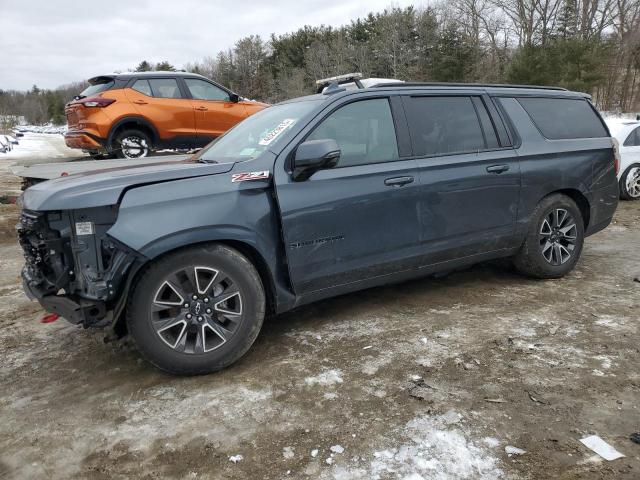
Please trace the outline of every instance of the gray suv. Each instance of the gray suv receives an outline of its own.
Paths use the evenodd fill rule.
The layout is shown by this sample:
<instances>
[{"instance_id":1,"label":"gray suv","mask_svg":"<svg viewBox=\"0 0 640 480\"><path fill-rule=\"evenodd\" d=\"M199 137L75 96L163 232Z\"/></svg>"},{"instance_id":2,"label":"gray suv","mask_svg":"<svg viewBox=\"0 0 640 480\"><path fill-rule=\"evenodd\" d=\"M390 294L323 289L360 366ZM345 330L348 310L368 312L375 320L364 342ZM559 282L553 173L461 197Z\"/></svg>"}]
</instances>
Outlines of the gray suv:
<instances>
[{"instance_id":1,"label":"gray suv","mask_svg":"<svg viewBox=\"0 0 640 480\"><path fill-rule=\"evenodd\" d=\"M266 317L319 299L453 269L496 258L510 257L519 271L535 278L558 278L570 272L579 260L585 238L609 225L618 203L617 156L609 131L587 95L555 88L500 85L392 83L349 91L335 82L319 94L283 102L249 117L189 160L127 168L62 178L35 185L24 193L19 235L26 259L23 276L25 291L48 310L84 327L108 327L119 335L130 334L144 357L161 369L178 374L201 374L225 368L246 353L256 338Z\"/></svg>"}]
</instances>

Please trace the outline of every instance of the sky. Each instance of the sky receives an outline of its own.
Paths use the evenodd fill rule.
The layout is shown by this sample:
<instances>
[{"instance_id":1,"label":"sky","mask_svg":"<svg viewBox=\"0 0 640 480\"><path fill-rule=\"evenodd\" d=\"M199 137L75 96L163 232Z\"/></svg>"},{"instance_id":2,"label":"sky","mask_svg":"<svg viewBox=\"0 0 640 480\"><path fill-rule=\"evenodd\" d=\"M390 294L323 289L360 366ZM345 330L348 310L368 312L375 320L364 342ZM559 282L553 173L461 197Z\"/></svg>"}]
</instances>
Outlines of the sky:
<instances>
[{"instance_id":1,"label":"sky","mask_svg":"<svg viewBox=\"0 0 640 480\"><path fill-rule=\"evenodd\" d=\"M0 0L0 89L26 90L35 84L41 88L52 88L98 75L132 69L142 60L153 62L167 60L178 68L233 46L238 39L253 34L268 40L271 33L281 34L293 31L305 25L343 25L372 11L381 11L390 6L406 6L417 3L401 0L284 0L273 2L253 0L110 0L106 1L36 0Z\"/></svg>"}]
</instances>

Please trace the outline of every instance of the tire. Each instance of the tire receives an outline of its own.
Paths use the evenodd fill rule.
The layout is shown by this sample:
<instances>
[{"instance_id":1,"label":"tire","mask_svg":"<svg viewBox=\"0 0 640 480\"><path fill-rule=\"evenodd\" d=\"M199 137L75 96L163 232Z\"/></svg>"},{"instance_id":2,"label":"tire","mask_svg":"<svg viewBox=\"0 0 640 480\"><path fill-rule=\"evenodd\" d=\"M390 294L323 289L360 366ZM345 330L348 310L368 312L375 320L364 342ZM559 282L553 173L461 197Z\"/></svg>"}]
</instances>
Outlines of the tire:
<instances>
[{"instance_id":1,"label":"tire","mask_svg":"<svg viewBox=\"0 0 640 480\"><path fill-rule=\"evenodd\" d=\"M117 134L112 145L112 152L115 153L118 158L125 158L134 159L147 157L152 150L152 143L148 134L140 130L134 129L127 129Z\"/></svg>"},{"instance_id":2,"label":"tire","mask_svg":"<svg viewBox=\"0 0 640 480\"><path fill-rule=\"evenodd\" d=\"M143 357L161 370L178 375L198 375L218 371L232 364L247 352L259 334L265 316L265 296L261 280L254 266L238 252L226 246L214 244L188 248L162 258L148 267L138 280L128 301L126 315L128 330Z\"/></svg>"},{"instance_id":3,"label":"tire","mask_svg":"<svg viewBox=\"0 0 640 480\"><path fill-rule=\"evenodd\" d=\"M624 200L636 200L640 199L640 164L631 164L622 175L619 184L620 198Z\"/></svg>"},{"instance_id":4,"label":"tire","mask_svg":"<svg viewBox=\"0 0 640 480\"><path fill-rule=\"evenodd\" d=\"M519 252L514 258L514 265L519 272L528 276L541 279L558 278L562 277L571 271L575 266L580 256L584 241L584 221L580 210L572 199L562 194L552 194L540 201L532 215L526 238Z\"/></svg>"}]
</instances>

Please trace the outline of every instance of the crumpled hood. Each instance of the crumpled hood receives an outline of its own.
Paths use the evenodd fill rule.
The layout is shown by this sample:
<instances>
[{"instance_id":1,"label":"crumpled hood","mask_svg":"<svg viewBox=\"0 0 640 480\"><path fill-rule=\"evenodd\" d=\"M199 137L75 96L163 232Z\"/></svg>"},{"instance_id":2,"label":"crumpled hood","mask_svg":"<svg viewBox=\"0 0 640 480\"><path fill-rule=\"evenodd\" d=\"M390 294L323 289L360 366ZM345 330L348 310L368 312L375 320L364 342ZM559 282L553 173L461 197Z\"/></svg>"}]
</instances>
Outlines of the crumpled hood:
<instances>
[{"instance_id":1,"label":"crumpled hood","mask_svg":"<svg viewBox=\"0 0 640 480\"><path fill-rule=\"evenodd\" d=\"M173 163L162 163L98 171L58 178L37 184L27 189L23 195L23 208L35 211L45 211L89 208L116 204L124 190L137 186L181 179L229 172L233 167L234 163L200 163L189 161L180 161Z\"/></svg>"}]
</instances>

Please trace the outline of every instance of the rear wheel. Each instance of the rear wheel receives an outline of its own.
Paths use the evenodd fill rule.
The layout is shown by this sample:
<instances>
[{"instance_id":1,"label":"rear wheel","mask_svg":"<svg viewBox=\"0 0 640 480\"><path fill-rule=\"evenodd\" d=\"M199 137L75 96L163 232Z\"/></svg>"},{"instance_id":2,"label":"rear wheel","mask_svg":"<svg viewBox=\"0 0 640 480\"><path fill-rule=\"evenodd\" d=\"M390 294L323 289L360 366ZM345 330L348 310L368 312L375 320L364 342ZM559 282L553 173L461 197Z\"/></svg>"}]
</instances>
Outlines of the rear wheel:
<instances>
[{"instance_id":1,"label":"rear wheel","mask_svg":"<svg viewBox=\"0 0 640 480\"><path fill-rule=\"evenodd\" d=\"M131 129L129 130L125 130L116 135L112 149L119 158L126 158L130 159L143 158L148 156L152 147L152 142L148 135L140 130Z\"/></svg>"},{"instance_id":2,"label":"rear wheel","mask_svg":"<svg viewBox=\"0 0 640 480\"><path fill-rule=\"evenodd\" d=\"M640 164L633 164L625 171L620 180L620 197L625 200L635 200L640 199Z\"/></svg>"},{"instance_id":3,"label":"rear wheel","mask_svg":"<svg viewBox=\"0 0 640 480\"><path fill-rule=\"evenodd\" d=\"M149 267L143 274L130 297L127 310L128 328L138 348L145 358L161 369L174 374L190 375L210 373L224 368L237 360L246 353L255 340L263 323L265 308L265 296L259 275L252 264L235 250L220 244L186 249L163 258Z\"/></svg>"},{"instance_id":4,"label":"rear wheel","mask_svg":"<svg viewBox=\"0 0 640 480\"><path fill-rule=\"evenodd\" d=\"M553 194L543 199L536 208L532 216L527 236L521 249L514 259L515 266L522 273L537 278L558 278L567 274L575 267L582 250L584 239L584 224L582 215L578 207L572 199L562 194Z\"/></svg>"}]
</instances>

